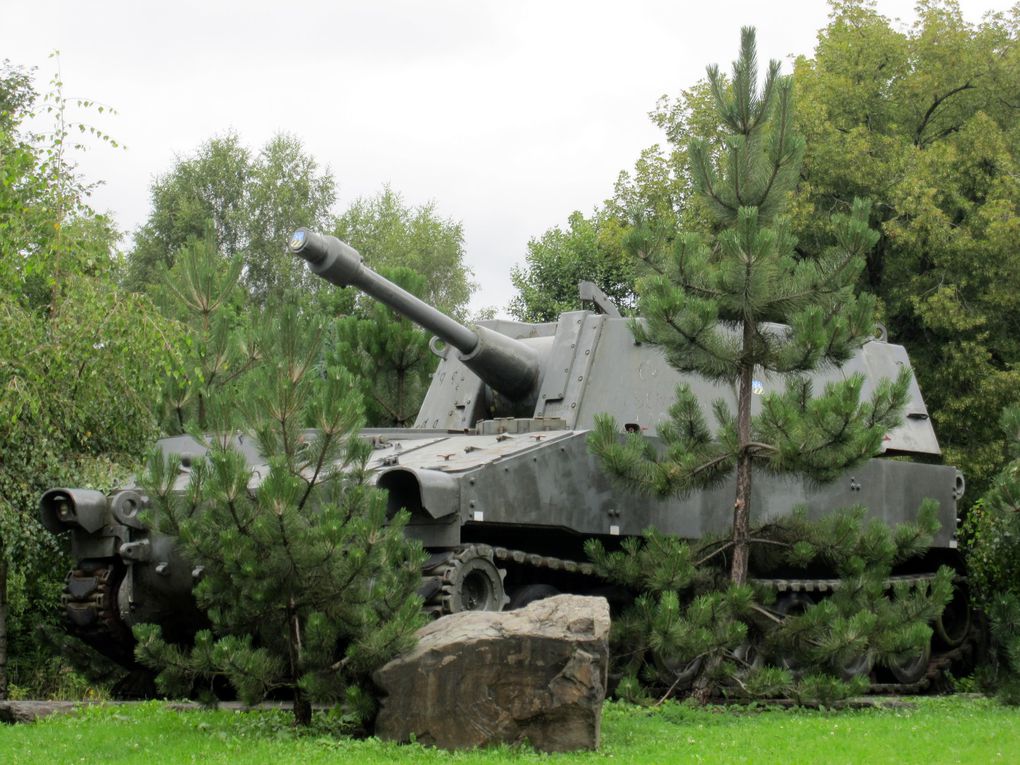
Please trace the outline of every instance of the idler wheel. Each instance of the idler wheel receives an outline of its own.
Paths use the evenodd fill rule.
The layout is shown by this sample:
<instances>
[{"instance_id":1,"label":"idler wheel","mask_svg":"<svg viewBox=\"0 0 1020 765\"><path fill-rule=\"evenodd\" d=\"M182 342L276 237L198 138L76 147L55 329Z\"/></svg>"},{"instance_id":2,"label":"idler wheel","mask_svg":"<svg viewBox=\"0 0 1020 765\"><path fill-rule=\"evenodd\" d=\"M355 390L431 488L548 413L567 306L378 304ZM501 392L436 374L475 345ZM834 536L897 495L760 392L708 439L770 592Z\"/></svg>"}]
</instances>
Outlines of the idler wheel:
<instances>
[{"instance_id":1,"label":"idler wheel","mask_svg":"<svg viewBox=\"0 0 1020 765\"><path fill-rule=\"evenodd\" d=\"M533 602L557 595L561 594L557 588L551 585L545 584L530 584L521 587L513 591L509 601L508 610L513 610L521 608Z\"/></svg>"}]
</instances>

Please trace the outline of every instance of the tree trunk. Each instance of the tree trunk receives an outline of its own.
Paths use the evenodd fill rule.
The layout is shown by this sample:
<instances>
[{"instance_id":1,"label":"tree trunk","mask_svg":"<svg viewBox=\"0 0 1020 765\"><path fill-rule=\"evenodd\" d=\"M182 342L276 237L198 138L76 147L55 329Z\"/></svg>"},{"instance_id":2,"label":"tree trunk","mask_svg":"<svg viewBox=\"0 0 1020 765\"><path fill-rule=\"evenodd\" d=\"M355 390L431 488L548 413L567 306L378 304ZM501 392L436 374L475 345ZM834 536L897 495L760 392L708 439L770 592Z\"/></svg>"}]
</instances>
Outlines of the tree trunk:
<instances>
[{"instance_id":1,"label":"tree trunk","mask_svg":"<svg viewBox=\"0 0 1020 765\"><path fill-rule=\"evenodd\" d=\"M307 726L311 725L312 711L311 703L295 683L293 702L292 708L295 720L295 725L300 726Z\"/></svg>"},{"instance_id":2,"label":"tree trunk","mask_svg":"<svg viewBox=\"0 0 1020 765\"><path fill-rule=\"evenodd\" d=\"M3 543L0 539L0 700L7 700L8 690L7 661L7 619L8 601L7 597L8 581L8 572Z\"/></svg>"},{"instance_id":3,"label":"tree trunk","mask_svg":"<svg viewBox=\"0 0 1020 765\"><path fill-rule=\"evenodd\" d=\"M736 476L737 480L736 495L734 504L732 538L734 544L731 568L731 581L735 584L742 584L746 582L748 574L749 552L748 540L752 481L751 472L751 456L748 448L751 441L751 401L753 381L753 365L745 364L741 369L739 380L737 410L738 443L739 447ZM753 338L754 322L745 321L743 343L745 352L749 349Z\"/></svg>"},{"instance_id":4,"label":"tree trunk","mask_svg":"<svg viewBox=\"0 0 1020 765\"><path fill-rule=\"evenodd\" d=\"M311 722L311 705L299 685L302 668L302 656L301 633L299 617L293 596L288 602L289 624L288 644L291 673L291 680L293 684L293 710L296 726L308 726Z\"/></svg>"},{"instance_id":5,"label":"tree trunk","mask_svg":"<svg viewBox=\"0 0 1020 765\"><path fill-rule=\"evenodd\" d=\"M197 397L197 413L198 427L203 430L206 428L206 411L205 396L200 392Z\"/></svg>"},{"instance_id":6,"label":"tree trunk","mask_svg":"<svg viewBox=\"0 0 1020 765\"><path fill-rule=\"evenodd\" d=\"M737 410L737 418L739 449L737 468L737 485L733 516L732 540L734 544L731 568L731 581L735 584L744 584L748 576L749 552L749 529L751 486L751 459L748 447L751 442L751 401L753 382L753 364L742 367L739 378ZM708 657L693 687L691 698L701 704L706 704L711 698L716 687L712 679L723 660L719 654L713 654ZM745 321L744 334L744 350L748 349L753 338L753 324Z\"/></svg>"},{"instance_id":7,"label":"tree trunk","mask_svg":"<svg viewBox=\"0 0 1020 765\"><path fill-rule=\"evenodd\" d=\"M715 688L715 684L712 678L722 660L718 654L713 654L708 657L704 664L699 675L694 682L690 696L692 700L701 705L705 705L711 700Z\"/></svg>"}]
</instances>

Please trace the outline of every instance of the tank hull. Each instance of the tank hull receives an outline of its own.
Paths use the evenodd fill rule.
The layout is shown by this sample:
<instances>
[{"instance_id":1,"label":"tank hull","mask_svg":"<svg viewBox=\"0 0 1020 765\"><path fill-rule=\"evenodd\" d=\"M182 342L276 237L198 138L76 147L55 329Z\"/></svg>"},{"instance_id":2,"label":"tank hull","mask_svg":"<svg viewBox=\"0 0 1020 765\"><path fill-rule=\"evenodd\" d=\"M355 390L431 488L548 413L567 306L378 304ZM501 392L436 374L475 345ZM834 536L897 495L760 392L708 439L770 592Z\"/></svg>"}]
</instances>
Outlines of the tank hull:
<instances>
[{"instance_id":1,"label":"tank hull","mask_svg":"<svg viewBox=\"0 0 1020 765\"><path fill-rule=\"evenodd\" d=\"M308 262L314 272L335 284L356 286L416 322L443 342L430 344L438 365L412 429L363 431L373 444L372 480L387 493L390 512L409 511L408 535L421 541L431 555L423 571L422 595L430 612L440 614L467 608L501 609L553 591L612 594L584 561L583 542L596 537L608 548L651 529L694 541L725 534L732 526L735 479L681 497L650 499L611 481L587 446L597 416L610 414L624 431L643 433L655 448L658 424L666 420L679 384L687 385L707 410L716 401L735 411L735 388L672 369L659 349L635 340L634 320L585 310L566 312L556 322L533 324L495 320L464 326L369 270L356 251L338 240L301 230L291 239L290 249ZM191 599L192 586L201 573L178 554L174 539L147 530L132 509L145 498L129 491L107 498L87 490L56 489L42 497L42 522L55 533L71 531L74 565L63 600L71 629L118 661L131 662L131 625L157 622L171 638L186 641L205 621ZM816 520L857 504L890 526L913 520L923 500L935 500L941 525L929 551L907 571L893 572L921 585L943 562L959 567L955 546L957 503L965 487L958 470L939 464L940 449L919 388L912 381L903 422L884 436L881 453L824 484L764 473L753 476L752 523L764 523L802 507ZM816 389L860 374L863 398L911 364L903 347L882 340L867 341L845 365L813 371L809 378ZM188 436L162 440L159 448L182 457L176 487L183 491L190 477L188 466L203 457L204 447ZM758 370L753 381L751 415L761 411L762 396L783 390L785 379ZM765 584L781 592L823 592L836 586L822 571L818 580L781 580ZM252 469L252 491L266 470L250 439L236 438L235 443ZM788 329L780 325L762 325L761 330L780 338Z\"/></svg>"}]
</instances>

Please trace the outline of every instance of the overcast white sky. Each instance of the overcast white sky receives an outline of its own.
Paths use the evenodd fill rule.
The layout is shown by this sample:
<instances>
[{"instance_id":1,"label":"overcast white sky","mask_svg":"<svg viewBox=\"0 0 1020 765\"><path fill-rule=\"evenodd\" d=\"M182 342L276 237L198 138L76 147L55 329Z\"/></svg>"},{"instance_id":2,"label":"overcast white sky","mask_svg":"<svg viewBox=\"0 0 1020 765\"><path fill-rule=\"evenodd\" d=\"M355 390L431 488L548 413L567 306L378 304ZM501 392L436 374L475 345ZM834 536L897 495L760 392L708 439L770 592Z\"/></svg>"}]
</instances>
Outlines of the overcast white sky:
<instances>
[{"instance_id":1,"label":"overcast white sky","mask_svg":"<svg viewBox=\"0 0 1020 765\"><path fill-rule=\"evenodd\" d=\"M556 0L375 0L246 0L242 2L179 0L158 4L134 0L0 0L0 59L38 68L40 90L56 69L48 53L58 49L66 95L90 98L118 109L100 125L129 148L125 153L97 145L79 163L87 178L106 181L93 200L98 209L111 212L121 229L130 233L149 215L149 182L209 138L233 129L255 150L280 130L294 134L338 179L339 209L389 183L414 205L434 200L442 216L463 221L467 260L480 286L471 306L504 308L512 295L510 266L523 261L528 239L564 222L572 210L590 211L610 195L619 170L630 168L641 150L663 138L646 117L660 95L676 93L700 79L708 62L729 66L736 54L741 25L757 26L760 59L779 58L788 66L791 56L810 53L829 12L825 0L716 0L712 2ZM879 11L908 25L913 21L913 0L878 0ZM1011 0L961 0L966 17L976 23L987 10L1008 9Z\"/></svg>"}]
</instances>

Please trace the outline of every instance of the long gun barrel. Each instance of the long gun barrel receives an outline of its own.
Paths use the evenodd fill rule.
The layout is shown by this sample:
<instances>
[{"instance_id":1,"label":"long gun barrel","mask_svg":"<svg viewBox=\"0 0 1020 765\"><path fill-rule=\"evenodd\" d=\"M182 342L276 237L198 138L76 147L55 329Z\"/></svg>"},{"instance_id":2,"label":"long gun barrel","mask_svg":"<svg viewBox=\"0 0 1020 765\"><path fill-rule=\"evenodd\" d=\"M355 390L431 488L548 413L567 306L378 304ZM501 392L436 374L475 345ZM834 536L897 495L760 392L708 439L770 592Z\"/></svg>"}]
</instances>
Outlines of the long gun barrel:
<instances>
[{"instance_id":1,"label":"long gun barrel","mask_svg":"<svg viewBox=\"0 0 1020 765\"><path fill-rule=\"evenodd\" d=\"M484 327L468 328L399 287L364 265L362 256L354 248L334 237L315 233L301 227L292 236L289 243L289 251L305 260L313 273L341 287L353 286L397 311L457 350L461 361L489 386L512 401L524 401L536 394L540 367L539 355L525 343Z\"/></svg>"}]
</instances>

